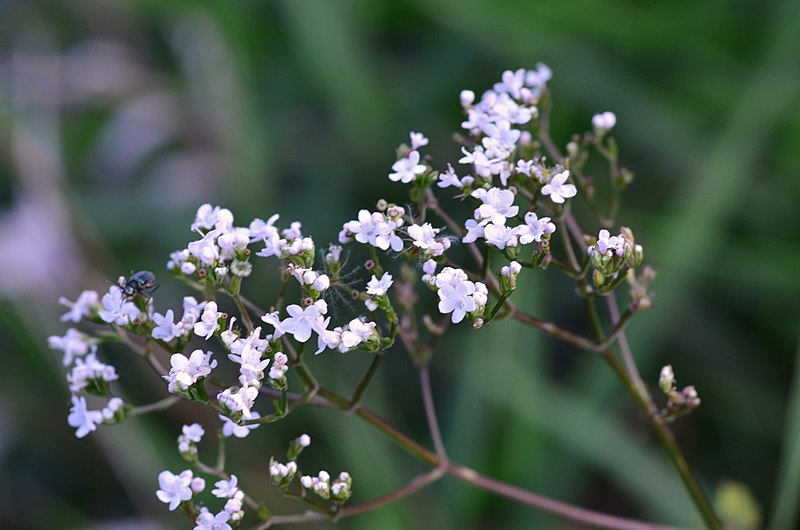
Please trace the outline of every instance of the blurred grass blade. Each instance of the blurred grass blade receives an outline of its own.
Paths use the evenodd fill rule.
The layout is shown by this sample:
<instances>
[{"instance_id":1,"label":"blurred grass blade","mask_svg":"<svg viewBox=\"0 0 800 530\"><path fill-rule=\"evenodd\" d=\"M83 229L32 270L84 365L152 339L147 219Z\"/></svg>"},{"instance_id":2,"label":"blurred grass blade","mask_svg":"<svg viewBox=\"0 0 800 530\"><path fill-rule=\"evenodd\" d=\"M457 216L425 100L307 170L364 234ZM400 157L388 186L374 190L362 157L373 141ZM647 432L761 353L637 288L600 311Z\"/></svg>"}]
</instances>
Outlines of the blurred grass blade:
<instances>
[{"instance_id":1,"label":"blurred grass blade","mask_svg":"<svg viewBox=\"0 0 800 530\"><path fill-rule=\"evenodd\" d=\"M797 500L800 496L800 341L799 339L791 391L789 396L783 443L783 453L780 457L778 468L776 490L774 497L775 501L770 518L769 530L780 530L796 527L799 506Z\"/></svg>"}]
</instances>

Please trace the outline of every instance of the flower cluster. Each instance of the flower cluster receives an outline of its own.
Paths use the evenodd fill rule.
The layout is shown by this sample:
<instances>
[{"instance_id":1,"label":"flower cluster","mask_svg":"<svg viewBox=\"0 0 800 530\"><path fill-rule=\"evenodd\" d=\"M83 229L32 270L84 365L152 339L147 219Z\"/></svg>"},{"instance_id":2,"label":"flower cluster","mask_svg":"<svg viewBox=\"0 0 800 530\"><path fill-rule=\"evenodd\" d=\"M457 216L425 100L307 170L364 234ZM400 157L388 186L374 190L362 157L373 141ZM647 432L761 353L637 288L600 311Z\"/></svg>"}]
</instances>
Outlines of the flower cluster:
<instances>
[{"instance_id":1,"label":"flower cluster","mask_svg":"<svg viewBox=\"0 0 800 530\"><path fill-rule=\"evenodd\" d=\"M103 342L122 342L147 360L166 382L164 391L215 410L222 462L224 438L244 438L261 425L280 420L311 400L326 401L326 393L312 374L306 344L316 339L316 352L375 352L375 359L351 400L342 400L351 410L359 403L382 355L399 338L418 363L427 352L413 346L422 333L433 339L444 330L419 302L416 268L422 270L421 283L434 292L443 324L468 321L477 329L516 310L509 299L525 269L546 268L551 262L575 277L587 274L591 264L596 287L609 290L642 260L642 250L626 227L613 237L606 229L585 241L589 246L581 264L573 252L568 263L551 254L551 239L558 225L567 245L575 227L567 222L573 197L591 195L576 152L583 147L571 141L566 158L549 161L532 137L538 127L539 104L552 73L540 64L535 70L504 71L501 80L478 99L473 91L463 90L459 98L465 114L460 163L468 174L458 175L451 162L440 173L433 158L419 152L430 141L419 132L410 132L410 143L401 145L387 178L410 187L410 204L400 206L381 199L374 209L360 209L355 218L343 223L336 243L318 254L315 240L303 234L299 221L279 228L279 214L238 226L230 209L205 203L197 209L191 227L194 240L171 254L167 266L174 277L203 297L184 296L181 307L156 312L152 292L156 276L145 270L113 283L102 296L96 291L83 291L74 302L62 298L58 301L68 308L61 321L99 326L105 331L94 333L70 327L63 336L49 337L50 347L61 352L73 401L67 421L82 438L102 424L118 422L127 417L171 405L177 399L172 395L147 407L131 407L112 394L110 386L119 378L114 367L99 360ZM219 478L210 494L224 500L224 507L215 513L194 500L206 485L190 468L177 474L162 471L156 496L173 510L180 506L195 519L195 530L222 530L239 527L246 505L257 504L240 487L237 476L201 462L197 448L207 430L198 423L183 425L177 448L188 463ZM305 434L292 441L284 462L271 458L268 471L273 483L286 494L329 506L333 514L352 494L352 479L346 471L334 477L324 470L314 476L302 474L296 459L312 440ZM278 298L263 308L240 293L254 266L267 262L252 255L277 261L281 282ZM467 202L470 219L454 220L441 208L434 190L457 188L456 199ZM594 133L584 136L600 150L604 135L615 126L616 117L607 111L592 118ZM698 402L691 386L679 393L665 381L671 415ZM84 395L92 393L107 400L102 410L90 410ZM472 253L476 265L460 265L458 246ZM641 276L636 300L647 300L645 276ZM359 253L370 255L359 264L347 265ZM388 272L396 260L407 263ZM392 257L382 264L380 253ZM324 500L311 498L305 489Z\"/></svg>"}]
</instances>

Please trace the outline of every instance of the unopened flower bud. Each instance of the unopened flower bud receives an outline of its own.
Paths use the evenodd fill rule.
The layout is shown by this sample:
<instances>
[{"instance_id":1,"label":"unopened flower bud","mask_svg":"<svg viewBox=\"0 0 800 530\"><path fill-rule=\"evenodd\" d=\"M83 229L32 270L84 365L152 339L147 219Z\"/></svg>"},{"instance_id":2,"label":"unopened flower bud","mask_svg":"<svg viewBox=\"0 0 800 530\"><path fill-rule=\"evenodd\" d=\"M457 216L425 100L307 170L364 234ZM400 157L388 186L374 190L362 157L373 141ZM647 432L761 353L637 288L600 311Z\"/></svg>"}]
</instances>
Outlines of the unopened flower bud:
<instances>
[{"instance_id":1,"label":"unopened flower bud","mask_svg":"<svg viewBox=\"0 0 800 530\"><path fill-rule=\"evenodd\" d=\"M463 107L467 107L471 106L475 99L475 93L471 90L462 90L460 93L460 102Z\"/></svg>"},{"instance_id":2,"label":"unopened flower bud","mask_svg":"<svg viewBox=\"0 0 800 530\"><path fill-rule=\"evenodd\" d=\"M674 389L675 381L674 373L671 365L665 365L661 370L659 380L659 388L666 394L668 394Z\"/></svg>"}]
</instances>

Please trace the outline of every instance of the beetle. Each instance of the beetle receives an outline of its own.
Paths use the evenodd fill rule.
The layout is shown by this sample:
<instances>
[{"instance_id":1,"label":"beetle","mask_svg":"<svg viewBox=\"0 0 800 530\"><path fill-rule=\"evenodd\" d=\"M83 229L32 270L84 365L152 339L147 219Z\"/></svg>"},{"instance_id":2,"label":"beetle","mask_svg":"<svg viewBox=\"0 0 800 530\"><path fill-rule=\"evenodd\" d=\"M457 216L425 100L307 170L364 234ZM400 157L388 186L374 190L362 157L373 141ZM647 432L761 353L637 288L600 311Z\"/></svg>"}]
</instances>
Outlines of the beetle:
<instances>
[{"instance_id":1,"label":"beetle","mask_svg":"<svg viewBox=\"0 0 800 530\"><path fill-rule=\"evenodd\" d=\"M130 298L137 294L141 294L149 298L150 294L156 290L159 286L155 275L150 271L146 270L142 270L132 274L127 278L120 282L120 287L125 297Z\"/></svg>"}]
</instances>

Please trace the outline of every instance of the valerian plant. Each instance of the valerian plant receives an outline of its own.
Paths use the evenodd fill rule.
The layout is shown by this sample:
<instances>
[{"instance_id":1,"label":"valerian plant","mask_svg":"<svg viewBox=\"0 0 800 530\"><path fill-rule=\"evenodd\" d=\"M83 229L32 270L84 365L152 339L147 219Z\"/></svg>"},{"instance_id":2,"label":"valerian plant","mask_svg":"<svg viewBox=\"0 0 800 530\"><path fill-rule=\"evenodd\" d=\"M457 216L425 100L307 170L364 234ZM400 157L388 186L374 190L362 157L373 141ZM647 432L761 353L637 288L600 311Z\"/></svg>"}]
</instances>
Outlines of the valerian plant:
<instances>
[{"instance_id":1,"label":"valerian plant","mask_svg":"<svg viewBox=\"0 0 800 530\"><path fill-rule=\"evenodd\" d=\"M195 529L267 528L274 525L350 517L398 500L448 475L489 492L579 522L604 528L647 529L668 527L602 513L560 502L491 478L451 460L441 436L432 395L429 364L439 339L453 325L471 325L475 334L499 319L512 319L600 357L616 375L671 460L709 529L724 527L684 459L668 425L701 403L693 386L678 391L671 365L663 368L656 384L667 397L660 408L640 374L623 332L633 316L651 306L652 268L642 265L643 251L632 230L615 224L621 196L634 175L618 163L618 147L610 133L617 123L613 112L594 115L591 130L573 136L563 153L549 134L551 70L541 64L534 70L505 71L501 80L479 98L469 89L459 94L465 117L457 137L463 156L454 163L438 164L422 153L430 140L415 131L399 149L388 179L408 188L409 198L395 204L382 199L343 224L337 243L323 248L303 232L300 221L280 226L278 214L239 226L228 208L201 205L191 226L195 239L171 255L167 267L173 277L197 292L183 299L182 307L159 312L154 301L155 275L145 270L119 279L102 295L84 290L75 301L59 300L70 309L61 320L85 325L49 339L51 347L62 351L72 403L68 421L80 439L103 425L166 409L183 399L214 410L220 419L214 427L187 422L178 438L178 450L187 463L186 470L164 470L157 478L156 496L172 510L180 508L193 521ZM284 494L308 505L306 511L278 516L252 496L225 463L225 444L242 442L251 431L295 414L308 405L350 411L431 468L400 489L376 499L359 492L357 504L349 502L359 482L345 471L305 473L298 459L312 441L306 433L290 441L285 456L264 455L264 477ZM361 404L385 354L404 349L418 372L423 405L433 449L407 436ZM515 289L525 275L563 273L573 281L592 333L587 337L519 309L514 302ZM119 373L100 356L104 344L122 343L148 363L164 383L165 397L147 405L131 405L113 391ZM322 387L314 373L314 355L359 351L371 353L373 360L349 396ZM243 285L254 268L278 265L280 294L265 308L244 295ZM207 428L216 431L218 460L212 464L201 461L197 453ZM343 319L328 309L333 294L351 296L359 309ZM440 195L469 204L473 216L461 222L450 215ZM590 156L601 157L608 169L607 183L591 178L585 170ZM220 502L207 506L195 500L206 487L206 476L216 481L212 493ZM574 212L574 201L583 201L593 230L586 231ZM218 366L232 362L239 379L225 381ZM435 293L436 308L418 303L423 289ZM218 301L230 299L236 314L221 311Z\"/></svg>"}]
</instances>

